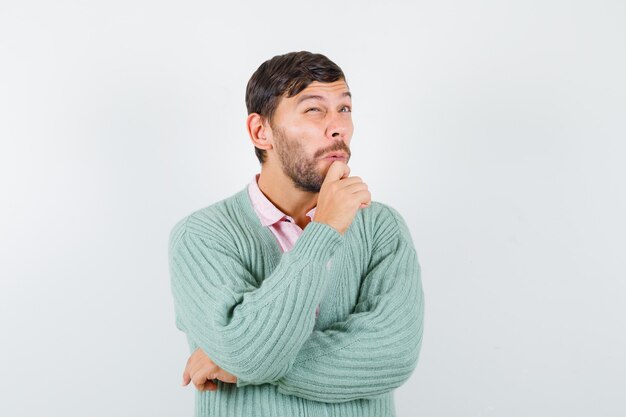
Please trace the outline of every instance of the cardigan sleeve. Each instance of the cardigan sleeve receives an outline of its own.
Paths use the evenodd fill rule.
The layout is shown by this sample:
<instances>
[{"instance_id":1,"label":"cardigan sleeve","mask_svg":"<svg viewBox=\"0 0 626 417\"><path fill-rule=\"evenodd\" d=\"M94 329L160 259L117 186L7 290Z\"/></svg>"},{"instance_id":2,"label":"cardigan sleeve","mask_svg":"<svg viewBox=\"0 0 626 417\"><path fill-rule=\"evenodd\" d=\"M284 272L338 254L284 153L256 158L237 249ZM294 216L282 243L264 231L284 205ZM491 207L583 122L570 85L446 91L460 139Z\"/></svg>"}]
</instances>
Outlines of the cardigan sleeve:
<instances>
[{"instance_id":1,"label":"cardigan sleeve","mask_svg":"<svg viewBox=\"0 0 626 417\"><path fill-rule=\"evenodd\" d=\"M324 402L341 402L374 397L384 394L400 386L409 378L416 366L422 342L424 299L421 281L421 268L407 228L403 220L399 217L398 224L400 229L395 240L382 249L377 250L373 257L362 285L354 311L343 321L335 323L326 329L314 331L298 353L294 362L285 376L274 382L281 393Z\"/></svg>"},{"instance_id":2,"label":"cardigan sleeve","mask_svg":"<svg viewBox=\"0 0 626 417\"><path fill-rule=\"evenodd\" d=\"M271 274L258 287L251 273L237 257L236 250L227 247L217 230L214 237L198 231L198 227L187 225L188 220L177 223L170 236L169 263L177 327L186 333L191 346L198 346L219 366L247 383L259 384L275 380L284 375L315 326L315 307L321 300L329 279L324 265L343 241L343 237L330 226L316 222L309 224L290 252L283 255Z\"/></svg>"}]
</instances>

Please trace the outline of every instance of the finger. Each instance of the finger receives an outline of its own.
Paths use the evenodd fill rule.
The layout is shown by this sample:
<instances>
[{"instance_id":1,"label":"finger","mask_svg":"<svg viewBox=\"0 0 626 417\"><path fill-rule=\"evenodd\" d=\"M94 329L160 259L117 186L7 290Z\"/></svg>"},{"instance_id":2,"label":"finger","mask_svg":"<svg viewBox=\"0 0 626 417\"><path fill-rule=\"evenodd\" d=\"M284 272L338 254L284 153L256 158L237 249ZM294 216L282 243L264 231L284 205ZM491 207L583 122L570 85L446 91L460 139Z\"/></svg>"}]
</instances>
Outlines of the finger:
<instances>
[{"instance_id":1,"label":"finger","mask_svg":"<svg viewBox=\"0 0 626 417\"><path fill-rule=\"evenodd\" d=\"M362 204L367 204L371 203L371 195L369 191L367 190L363 190L355 193L354 194Z\"/></svg>"},{"instance_id":2,"label":"finger","mask_svg":"<svg viewBox=\"0 0 626 417\"><path fill-rule=\"evenodd\" d=\"M347 178L349 175L351 170L349 166L348 167L347 162L344 169L344 172L342 176L341 175L341 179Z\"/></svg>"},{"instance_id":3,"label":"finger","mask_svg":"<svg viewBox=\"0 0 626 417\"><path fill-rule=\"evenodd\" d=\"M227 372L222 369L220 369L220 370L216 375L216 379L228 383L235 383L237 382L237 378L233 375Z\"/></svg>"},{"instance_id":4,"label":"finger","mask_svg":"<svg viewBox=\"0 0 626 417\"><path fill-rule=\"evenodd\" d=\"M183 373L183 386L184 386L188 385L191 380L191 376L193 373L193 369L195 362L190 358L188 361Z\"/></svg>"},{"instance_id":5,"label":"finger","mask_svg":"<svg viewBox=\"0 0 626 417\"><path fill-rule=\"evenodd\" d=\"M191 375L191 378L193 382L196 386L204 384L208 379L213 379L213 375L212 375L208 372L205 370L201 370Z\"/></svg>"},{"instance_id":6,"label":"finger","mask_svg":"<svg viewBox=\"0 0 626 417\"><path fill-rule=\"evenodd\" d=\"M183 374L182 386L183 385L184 386L188 385L191 380L190 376L194 367L196 363L196 359L195 357L197 350L188 358Z\"/></svg>"},{"instance_id":7,"label":"finger","mask_svg":"<svg viewBox=\"0 0 626 417\"><path fill-rule=\"evenodd\" d=\"M213 391L217 390L218 386L216 382L217 381L210 380L206 380L205 383L196 385L197 390L202 391Z\"/></svg>"},{"instance_id":8,"label":"finger","mask_svg":"<svg viewBox=\"0 0 626 417\"><path fill-rule=\"evenodd\" d=\"M366 190L368 190L368 185L362 182L358 182L349 185L343 188L343 190L344 190L351 193L355 193L359 191Z\"/></svg>"},{"instance_id":9,"label":"finger","mask_svg":"<svg viewBox=\"0 0 626 417\"><path fill-rule=\"evenodd\" d=\"M212 374L216 372L220 369L214 362L207 358L206 360L199 360L192 364L190 371L190 375L194 375L196 373L204 371L204 374L207 375Z\"/></svg>"},{"instance_id":10,"label":"finger","mask_svg":"<svg viewBox=\"0 0 626 417\"><path fill-rule=\"evenodd\" d=\"M346 163L342 161L334 161L330 166L325 177L324 182L336 181L349 175L350 169Z\"/></svg>"},{"instance_id":11,"label":"finger","mask_svg":"<svg viewBox=\"0 0 626 417\"><path fill-rule=\"evenodd\" d=\"M363 180L358 176L353 176L349 177L341 178L341 182L342 186L345 186L357 184L364 184Z\"/></svg>"},{"instance_id":12,"label":"finger","mask_svg":"<svg viewBox=\"0 0 626 417\"><path fill-rule=\"evenodd\" d=\"M371 193L367 190L361 190L350 194L350 203L353 204L359 208L369 207L371 203Z\"/></svg>"},{"instance_id":13,"label":"finger","mask_svg":"<svg viewBox=\"0 0 626 417\"><path fill-rule=\"evenodd\" d=\"M189 372L186 368L183 374L182 386L187 386L191 380L191 378Z\"/></svg>"}]
</instances>

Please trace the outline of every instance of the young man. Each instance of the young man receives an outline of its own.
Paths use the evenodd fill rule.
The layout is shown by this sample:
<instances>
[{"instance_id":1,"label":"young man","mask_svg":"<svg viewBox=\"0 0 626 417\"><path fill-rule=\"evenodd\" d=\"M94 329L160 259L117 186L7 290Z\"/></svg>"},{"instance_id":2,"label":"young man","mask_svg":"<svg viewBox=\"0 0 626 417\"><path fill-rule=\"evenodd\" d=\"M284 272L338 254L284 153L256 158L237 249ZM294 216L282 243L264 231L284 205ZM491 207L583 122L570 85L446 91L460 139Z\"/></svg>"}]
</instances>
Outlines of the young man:
<instances>
[{"instance_id":1,"label":"young man","mask_svg":"<svg viewBox=\"0 0 626 417\"><path fill-rule=\"evenodd\" d=\"M351 95L342 70L325 56L302 51L277 56L263 63L250 78L246 91L247 129L262 169L245 188L230 197L195 212L175 224L170 237L170 266L177 327L186 333L192 354L183 372L183 386L192 381L196 388L196 416L394 416L393 390L405 382L415 369L421 346L424 302L418 258L406 223L394 208L372 200L366 184L358 177L349 175L350 143L353 131Z\"/></svg>"}]
</instances>

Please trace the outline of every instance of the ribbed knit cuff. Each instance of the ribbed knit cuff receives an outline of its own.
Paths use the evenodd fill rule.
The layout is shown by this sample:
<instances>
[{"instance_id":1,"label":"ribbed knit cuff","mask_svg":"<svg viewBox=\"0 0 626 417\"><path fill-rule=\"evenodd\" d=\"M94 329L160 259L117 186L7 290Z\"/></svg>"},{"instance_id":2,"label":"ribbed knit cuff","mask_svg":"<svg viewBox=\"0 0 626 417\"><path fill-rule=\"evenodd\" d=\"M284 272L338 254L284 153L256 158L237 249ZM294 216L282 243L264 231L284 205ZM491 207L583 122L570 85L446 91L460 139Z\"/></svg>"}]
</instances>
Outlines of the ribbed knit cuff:
<instances>
[{"instance_id":1,"label":"ribbed knit cuff","mask_svg":"<svg viewBox=\"0 0 626 417\"><path fill-rule=\"evenodd\" d=\"M291 252L299 258L317 260L321 262L327 261L344 241L343 236L335 229L331 226L323 223L312 221L304 228L303 232L296 242Z\"/></svg>"},{"instance_id":2,"label":"ribbed knit cuff","mask_svg":"<svg viewBox=\"0 0 626 417\"><path fill-rule=\"evenodd\" d=\"M245 381L238 377L237 376L236 386L239 387L243 387L251 384L250 383L250 382Z\"/></svg>"}]
</instances>

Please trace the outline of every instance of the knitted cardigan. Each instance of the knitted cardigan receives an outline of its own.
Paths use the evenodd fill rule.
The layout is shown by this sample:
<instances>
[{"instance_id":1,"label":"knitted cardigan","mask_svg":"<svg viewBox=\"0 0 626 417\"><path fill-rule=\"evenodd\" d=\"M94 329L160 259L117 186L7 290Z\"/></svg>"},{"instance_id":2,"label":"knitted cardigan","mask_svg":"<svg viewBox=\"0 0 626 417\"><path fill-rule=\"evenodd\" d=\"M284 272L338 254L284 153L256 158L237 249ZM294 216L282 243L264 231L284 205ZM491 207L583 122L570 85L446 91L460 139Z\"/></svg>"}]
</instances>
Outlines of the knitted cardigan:
<instances>
[{"instance_id":1,"label":"knitted cardigan","mask_svg":"<svg viewBox=\"0 0 626 417\"><path fill-rule=\"evenodd\" d=\"M272 231L262 225L253 209L246 187L230 197L194 212L177 223L170 233L169 259L176 327L186 334L191 353L199 347L220 367L238 378L236 385L218 381L217 391L196 391L195 416L200 417L299 416L376 417L395 416L393 391L409 378L417 364L422 338L424 305L419 261L407 226L398 211L374 200L369 208L359 209L344 236L328 225L313 220L306 226L291 251L283 254ZM319 303L320 313L316 321L315 310Z\"/></svg>"}]
</instances>

